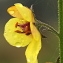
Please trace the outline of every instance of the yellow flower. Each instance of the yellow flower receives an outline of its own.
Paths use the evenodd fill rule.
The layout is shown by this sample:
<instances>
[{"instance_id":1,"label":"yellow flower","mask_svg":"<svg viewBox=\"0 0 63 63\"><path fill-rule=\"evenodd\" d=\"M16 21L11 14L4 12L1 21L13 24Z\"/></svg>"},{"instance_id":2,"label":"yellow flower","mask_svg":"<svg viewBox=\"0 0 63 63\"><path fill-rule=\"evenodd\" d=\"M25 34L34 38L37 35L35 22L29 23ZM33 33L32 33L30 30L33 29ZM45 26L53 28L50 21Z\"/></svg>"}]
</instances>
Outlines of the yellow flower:
<instances>
[{"instance_id":1,"label":"yellow flower","mask_svg":"<svg viewBox=\"0 0 63 63\"><path fill-rule=\"evenodd\" d=\"M9 14L13 16L15 18L12 18L6 23L4 32L4 36L6 40L7 40L10 45L17 47L24 47L28 45L28 46L25 52L26 57L27 61L27 63L38 63L37 57L39 52L41 48L41 36L39 32L33 23L35 22L34 17L32 11L28 8L19 3L16 3L15 6L11 6L11 7L7 9L9 10L7 10Z\"/></svg>"}]
</instances>

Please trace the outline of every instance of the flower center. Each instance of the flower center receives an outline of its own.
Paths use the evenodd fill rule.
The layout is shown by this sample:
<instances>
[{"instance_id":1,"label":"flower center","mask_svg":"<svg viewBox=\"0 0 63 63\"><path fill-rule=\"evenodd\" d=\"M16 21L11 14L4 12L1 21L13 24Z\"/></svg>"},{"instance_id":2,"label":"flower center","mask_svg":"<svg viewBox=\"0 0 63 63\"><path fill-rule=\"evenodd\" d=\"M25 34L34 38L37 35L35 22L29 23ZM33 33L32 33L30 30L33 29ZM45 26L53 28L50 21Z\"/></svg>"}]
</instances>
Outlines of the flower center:
<instances>
[{"instance_id":1,"label":"flower center","mask_svg":"<svg viewBox=\"0 0 63 63\"><path fill-rule=\"evenodd\" d=\"M17 22L15 25L16 29L17 27L17 26L21 28L23 31L17 30L14 32L21 33L25 33L27 35L31 34L30 25L30 23L28 22L24 24L21 24Z\"/></svg>"}]
</instances>

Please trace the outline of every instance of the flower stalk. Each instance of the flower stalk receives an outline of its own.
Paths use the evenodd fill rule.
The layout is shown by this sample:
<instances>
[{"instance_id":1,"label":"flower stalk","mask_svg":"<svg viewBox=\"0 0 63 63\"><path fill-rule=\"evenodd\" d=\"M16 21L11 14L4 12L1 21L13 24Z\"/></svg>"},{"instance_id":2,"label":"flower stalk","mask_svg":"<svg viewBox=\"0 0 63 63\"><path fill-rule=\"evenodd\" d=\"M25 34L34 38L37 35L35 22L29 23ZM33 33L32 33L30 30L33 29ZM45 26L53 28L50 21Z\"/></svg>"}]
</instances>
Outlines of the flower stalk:
<instances>
[{"instance_id":1,"label":"flower stalk","mask_svg":"<svg viewBox=\"0 0 63 63\"><path fill-rule=\"evenodd\" d=\"M43 26L49 31L55 34L59 37L60 36L59 32L58 32L51 26L39 20L35 19L36 21L36 25L38 23L37 27L39 24L39 28L41 28Z\"/></svg>"}]
</instances>

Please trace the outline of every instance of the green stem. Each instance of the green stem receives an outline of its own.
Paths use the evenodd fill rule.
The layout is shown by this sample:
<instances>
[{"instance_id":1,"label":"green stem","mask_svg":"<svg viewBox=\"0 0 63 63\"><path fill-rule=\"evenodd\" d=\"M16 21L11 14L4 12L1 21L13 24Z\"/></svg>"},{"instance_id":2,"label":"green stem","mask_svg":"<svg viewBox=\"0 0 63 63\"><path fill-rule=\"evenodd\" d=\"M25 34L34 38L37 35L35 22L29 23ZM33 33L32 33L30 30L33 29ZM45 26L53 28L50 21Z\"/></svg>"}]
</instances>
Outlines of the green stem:
<instances>
[{"instance_id":1,"label":"green stem","mask_svg":"<svg viewBox=\"0 0 63 63\"><path fill-rule=\"evenodd\" d=\"M60 35L59 34L54 28L47 24L40 21L40 20L34 19L36 20L36 24L37 22L40 26L41 28L42 26L47 27L45 28L52 32L55 33L59 38Z\"/></svg>"},{"instance_id":2,"label":"green stem","mask_svg":"<svg viewBox=\"0 0 63 63\"><path fill-rule=\"evenodd\" d=\"M58 16L60 23L60 63L63 63L63 0L58 0L58 14L59 12Z\"/></svg>"}]
</instances>

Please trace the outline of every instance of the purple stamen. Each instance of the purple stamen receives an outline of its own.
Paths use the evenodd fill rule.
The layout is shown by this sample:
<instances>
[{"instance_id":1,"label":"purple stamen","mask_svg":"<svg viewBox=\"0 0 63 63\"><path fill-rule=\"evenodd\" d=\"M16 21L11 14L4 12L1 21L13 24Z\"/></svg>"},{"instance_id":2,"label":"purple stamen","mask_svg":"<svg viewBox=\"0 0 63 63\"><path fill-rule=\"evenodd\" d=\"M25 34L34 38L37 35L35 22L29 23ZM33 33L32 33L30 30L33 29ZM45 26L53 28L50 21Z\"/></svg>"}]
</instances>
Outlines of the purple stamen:
<instances>
[{"instance_id":1,"label":"purple stamen","mask_svg":"<svg viewBox=\"0 0 63 63\"><path fill-rule=\"evenodd\" d=\"M25 33L27 35L31 34L30 25L30 23L28 22L24 24L21 24L17 22L15 26L17 29L17 25L18 26L24 31L22 32L18 30L17 30L14 32L21 33Z\"/></svg>"}]
</instances>

